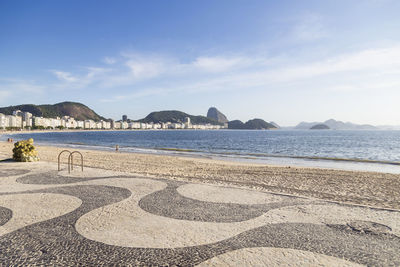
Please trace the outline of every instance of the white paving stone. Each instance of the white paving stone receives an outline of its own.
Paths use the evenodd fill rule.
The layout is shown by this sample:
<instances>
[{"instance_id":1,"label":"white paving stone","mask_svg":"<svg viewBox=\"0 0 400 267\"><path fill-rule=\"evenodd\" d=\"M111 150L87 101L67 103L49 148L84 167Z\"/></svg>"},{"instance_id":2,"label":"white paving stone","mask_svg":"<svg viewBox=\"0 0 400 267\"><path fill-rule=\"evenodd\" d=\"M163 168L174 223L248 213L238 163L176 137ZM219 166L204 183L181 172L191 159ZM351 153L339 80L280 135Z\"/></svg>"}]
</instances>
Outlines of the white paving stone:
<instances>
[{"instance_id":1,"label":"white paving stone","mask_svg":"<svg viewBox=\"0 0 400 267\"><path fill-rule=\"evenodd\" d=\"M177 188L177 191L182 195L186 197L198 200L203 201L218 203L226 203L249 204L262 204L276 202L281 201L288 198L288 197L259 192L252 190L241 189L229 187L209 185L203 184L187 184Z\"/></svg>"},{"instance_id":2,"label":"white paving stone","mask_svg":"<svg viewBox=\"0 0 400 267\"><path fill-rule=\"evenodd\" d=\"M8 208L13 211L12 218L7 223L0 227L0 236L11 232L28 225L60 216L70 212L74 210L80 206L82 202L79 198L74 197L61 194L38 193L36 194L28 194L6 195L0 196L0 206Z\"/></svg>"},{"instance_id":3,"label":"white paving stone","mask_svg":"<svg viewBox=\"0 0 400 267\"><path fill-rule=\"evenodd\" d=\"M279 266L294 267L329 266L346 267L355 266L364 266L341 259L316 253L301 250L278 248L245 248L228 252L210 259L198 265L200 267L213 266Z\"/></svg>"},{"instance_id":4,"label":"white paving stone","mask_svg":"<svg viewBox=\"0 0 400 267\"><path fill-rule=\"evenodd\" d=\"M281 208L272 210L263 215L265 222L278 223L302 223L325 224L346 224L353 221L370 221L386 225L392 229L391 233L400 237L400 212L394 212L383 210L378 210L354 206L345 206L333 204L328 204L326 205L301 205Z\"/></svg>"}]
</instances>

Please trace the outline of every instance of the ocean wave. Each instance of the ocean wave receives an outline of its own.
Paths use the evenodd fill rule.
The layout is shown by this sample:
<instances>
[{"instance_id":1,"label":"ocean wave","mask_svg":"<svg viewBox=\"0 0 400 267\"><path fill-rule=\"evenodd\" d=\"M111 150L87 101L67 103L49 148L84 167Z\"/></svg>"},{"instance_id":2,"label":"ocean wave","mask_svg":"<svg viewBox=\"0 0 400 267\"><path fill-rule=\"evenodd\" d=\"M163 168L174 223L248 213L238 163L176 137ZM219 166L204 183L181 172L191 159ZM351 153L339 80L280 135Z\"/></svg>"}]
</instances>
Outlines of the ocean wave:
<instances>
[{"instance_id":1,"label":"ocean wave","mask_svg":"<svg viewBox=\"0 0 400 267\"><path fill-rule=\"evenodd\" d=\"M298 159L315 160L338 161L368 163L386 164L395 165L400 165L400 162L395 161L373 160L369 159L349 158L330 157L314 156L309 156L287 155L270 154L256 153L250 153L228 152L207 151L190 149L174 148L154 148L155 150L170 151L178 152L195 153L203 153L213 155L218 155L223 157L234 156L250 159L269 158L279 158Z\"/></svg>"}]
</instances>

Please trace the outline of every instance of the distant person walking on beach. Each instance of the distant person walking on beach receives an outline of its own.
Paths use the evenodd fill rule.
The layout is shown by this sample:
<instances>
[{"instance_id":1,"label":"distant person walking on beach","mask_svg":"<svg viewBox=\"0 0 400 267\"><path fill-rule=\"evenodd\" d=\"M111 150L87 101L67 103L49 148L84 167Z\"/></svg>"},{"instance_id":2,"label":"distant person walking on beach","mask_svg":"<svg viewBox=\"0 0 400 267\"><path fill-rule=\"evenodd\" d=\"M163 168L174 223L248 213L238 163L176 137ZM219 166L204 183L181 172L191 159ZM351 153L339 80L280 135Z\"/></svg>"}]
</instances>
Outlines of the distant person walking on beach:
<instances>
[{"instance_id":1,"label":"distant person walking on beach","mask_svg":"<svg viewBox=\"0 0 400 267\"><path fill-rule=\"evenodd\" d=\"M115 147L117 153L119 150L119 145L117 145Z\"/></svg>"}]
</instances>

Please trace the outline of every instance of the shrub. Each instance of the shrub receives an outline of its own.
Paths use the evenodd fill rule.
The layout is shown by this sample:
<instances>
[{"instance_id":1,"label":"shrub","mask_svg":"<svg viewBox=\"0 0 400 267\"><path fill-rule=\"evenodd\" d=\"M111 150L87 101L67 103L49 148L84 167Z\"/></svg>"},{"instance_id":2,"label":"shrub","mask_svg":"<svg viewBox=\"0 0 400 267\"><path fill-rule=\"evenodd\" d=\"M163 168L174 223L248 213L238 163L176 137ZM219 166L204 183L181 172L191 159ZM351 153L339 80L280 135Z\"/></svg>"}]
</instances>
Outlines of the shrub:
<instances>
[{"instance_id":1,"label":"shrub","mask_svg":"<svg viewBox=\"0 0 400 267\"><path fill-rule=\"evenodd\" d=\"M28 162L39 161L39 159L37 155L38 154L33 144L33 140L31 137L30 139L17 142L14 144L13 153L13 158L15 161L24 162Z\"/></svg>"}]
</instances>

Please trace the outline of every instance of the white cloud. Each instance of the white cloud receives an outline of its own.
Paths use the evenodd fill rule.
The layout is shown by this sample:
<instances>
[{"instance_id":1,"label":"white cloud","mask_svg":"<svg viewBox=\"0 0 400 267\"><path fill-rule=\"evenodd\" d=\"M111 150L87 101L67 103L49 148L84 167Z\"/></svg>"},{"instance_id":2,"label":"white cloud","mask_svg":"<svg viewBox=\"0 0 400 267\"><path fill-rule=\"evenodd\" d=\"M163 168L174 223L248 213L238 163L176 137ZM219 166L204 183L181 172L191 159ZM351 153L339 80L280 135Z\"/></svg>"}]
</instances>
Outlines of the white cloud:
<instances>
[{"instance_id":1,"label":"white cloud","mask_svg":"<svg viewBox=\"0 0 400 267\"><path fill-rule=\"evenodd\" d=\"M138 79L142 79L154 77L162 73L165 69L164 70L164 65L162 61L149 61L138 59L131 59L126 62L126 65L130 70L134 78Z\"/></svg>"},{"instance_id":2,"label":"white cloud","mask_svg":"<svg viewBox=\"0 0 400 267\"><path fill-rule=\"evenodd\" d=\"M96 76L100 76L107 72L113 71L110 69L103 68L97 67L87 67L88 72L86 76L87 78L92 79L90 78L95 78Z\"/></svg>"},{"instance_id":3,"label":"white cloud","mask_svg":"<svg viewBox=\"0 0 400 267\"><path fill-rule=\"evenodd\" d=\"M73 82L77 81L77 78L71 75L73 74L64 71L52 70L52 72L59 80L67 82Z\"/></svg>"},{"instance_id":4,"label":"white cloud","mask_svg":"<svg viewBox=\"0 0 400 267\"><path fill-rule=\"evenodd\" d=\"M118 61L113 57L106 57L103 59L103 63L104 62L107 64L111 65L116 63Z\"/></svg>"},{"instance_id":5,"label":"white cloud","mask_svg":"<svg viewBox=\"0 0 400 267\"><path fill-rule=\"evenodd\" d=\"M60 81L46 87L51 88L58 88L58 90L84 88L114 89L112 95L104 97L103 101L114 102L151 96L158 96L170 94L193 94L201 92L229 91L230 92L244 90L249 93L272 90L274 88L293 88L297 90L322 89L332 92L356 92L368 87L370 91L383 85L379 84L379 80L384 80L388 84L396 82L400 68L400 46L396 45L389 47L368 49L313 61L304 61L295 60L285 57L272 58L257 55L247 56L200 56L188 62L182 62L178 59L165 56L140 54L122 54L122 60L107 68L96 66L81 68L79 73L56 70L52 71ZM20 88L32 88L36 90L45 90L30 83L24 85L20 82ZM369 84L376 84L374 88L366 86Z\"/></svg>"},{"instance_id":6,"label":"white cloud","mask_svg":"<svg viewBox=\"0 0 400 267\"><path fill-rule=\"evenodd\" d=\"M224 57L198 57L195 61L191 63L194 66L200 69L201 70L213 72L219 72L226 71L234 67L240 67L240 65L244 66L245 63L247 63L245 58L235 57L230 58Z\"/></svg>"},{"instance_id":7,"label":"white cloud","mask_svg":"<svg viewBox=\"0 0 400 267\"><path fill-rule=\"evenodd\" d=\"M395 46L388 48L370 49L340 56L326 59L320 61L308 63L308 62L301 64L273 69L261 70L245 74L240 78L251 81L259 81L267 84L281 82L292 82L292 81L308 79L323 75L327 75L345 73L348 75L352 72L362 72L373 71L377 73L384 71L394 71L400 69L400 46Z\"/></svg>"}]
</instances>

